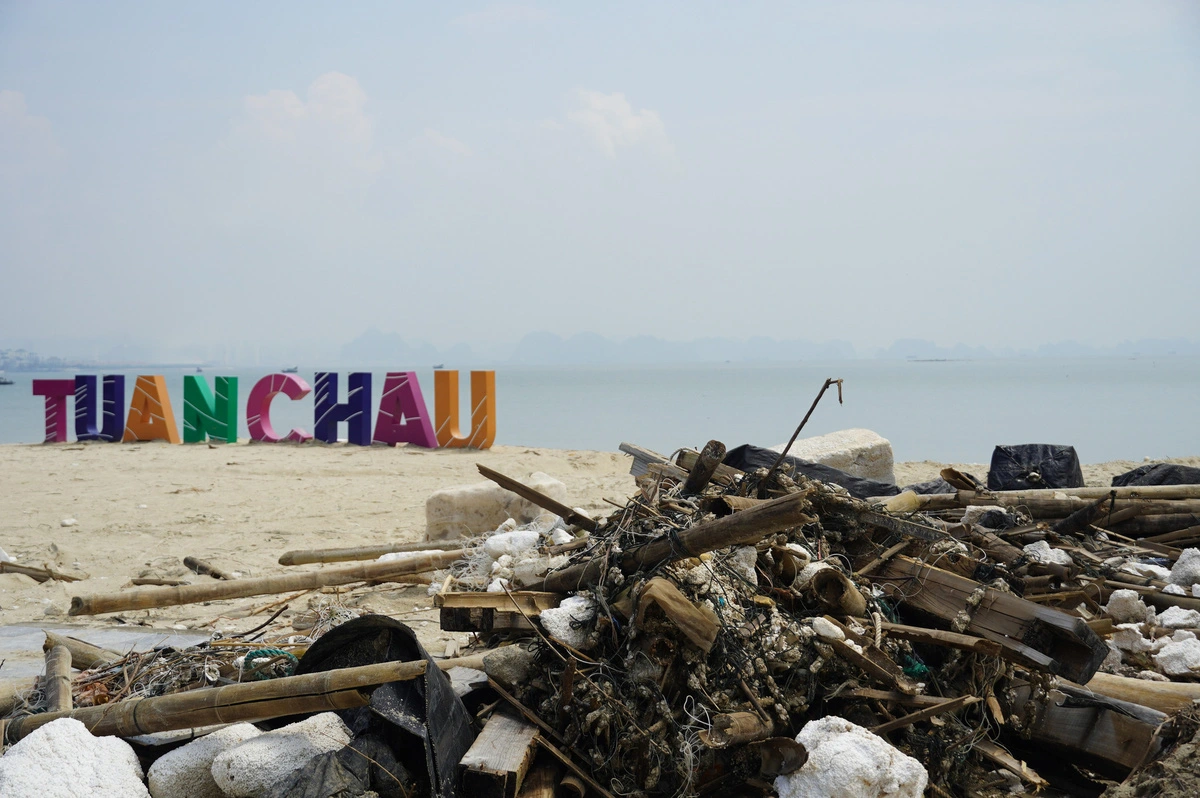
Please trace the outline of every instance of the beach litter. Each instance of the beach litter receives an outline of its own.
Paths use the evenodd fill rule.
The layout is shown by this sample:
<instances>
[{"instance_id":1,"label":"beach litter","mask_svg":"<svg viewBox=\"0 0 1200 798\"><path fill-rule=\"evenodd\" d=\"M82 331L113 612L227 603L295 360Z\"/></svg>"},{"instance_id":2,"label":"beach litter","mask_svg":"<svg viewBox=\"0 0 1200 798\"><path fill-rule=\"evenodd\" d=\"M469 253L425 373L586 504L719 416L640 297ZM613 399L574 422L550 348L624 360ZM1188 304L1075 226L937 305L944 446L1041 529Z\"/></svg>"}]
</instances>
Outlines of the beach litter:
<instances>
[{"instance_id":1,"label":"beach litter","mask_svg":"<svg viewBox=\"0 0 1200 798\"><path fill-rule=\"evenodd\" d=\"M535 508L472 537L451 541L284 553L281 564L370 562L301 573L238 578L200 560L191 569L215 577L198 585L152 586L72 599L72 615L86 615L353 584L365 592L415 578L428 586L443 630L473 636L461 657L437 660L397 620L359 610L321 593L287 624L276 616L241 636L216 633L198 645L121 654L48 632L46 676L0 693L8 752L0 760L0 780L20 773L37 741L59 733L124 739L141 761L135 776L107 773L125 754L96 761L91 777L142 782L141 766L148 767L150 795L170 795L190 781L197 795L258 796L762 796L1000 796L1020 791L1095 796L1173 766L1200 729L1200 565L1200 485L1163 483L1164 471L1142 468L1156 483L1094 488L1067 485L1079 464L1070 446L999 447L993 461L1017 490L946 468L939 480L903 487L790 457L790 443L775 450L712 443L666 456L626 443L637 489L606 517L590 517L536 487L480 466L484 478Z\"/></svg>"}]
</instances>

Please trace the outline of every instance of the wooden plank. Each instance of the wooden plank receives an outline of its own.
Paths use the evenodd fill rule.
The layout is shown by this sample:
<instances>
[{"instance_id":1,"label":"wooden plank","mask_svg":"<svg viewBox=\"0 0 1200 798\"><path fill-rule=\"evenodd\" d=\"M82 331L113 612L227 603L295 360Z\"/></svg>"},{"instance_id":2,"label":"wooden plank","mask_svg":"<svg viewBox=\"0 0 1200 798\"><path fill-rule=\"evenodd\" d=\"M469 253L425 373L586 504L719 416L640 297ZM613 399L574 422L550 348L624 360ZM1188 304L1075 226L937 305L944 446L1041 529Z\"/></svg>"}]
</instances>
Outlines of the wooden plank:
<instances>
[{"instance_id":1,"label":"wooden plank","mask_svg":"<svg viewBox=\"0 0 1200 798\"><path fill-rule=\"evenodd\" d=\"M538 732L535 726L506 711L498 711L491 716L481 732L459 763L463 794L483 798L515 798L522 785L534 755L534 742Z\"/></svg>"},{"instance_id":2,"label":"wooden plank","mask_svg":"<svg viewBox=\"0 0 1200 798\"><path fill-rule=\"evenodd\" d=\"M998 643L1003 647L1002 656L1038 669L1061 675L1079 683L1086 683L1096 671L1108 653L1107 645L1080 618L984 586L972 580L903 556L897 556L883 566L873 580L894 598L910 606L952 623L965 611L968 617L963 633L975 634Z\"/></svg>"},{"instance_id":3,"label":"wooden plank","mask_svg":"<svg viewBox=\"0 0 1200 798\"><path fill-rule=\"evenodd\" d=\"M646 448L630 443L622 442L619 446L620 451L634 457L631 465L630 474L636 478L647 473L647 466L652 463L670 464L669 458Z\"/></svg>"},{"instance_id":4,"label":"wooden plank","mask_svg":"<svg viewBox=\"0 0 1200 798\"><path fill-rule=\"evenodd\" d=\"M519 630L532 630L533 626L526 617L517 611L507 612L496 610L490 607L442 607L440 611L440 627L443 631L458 632L485 632Z\"/></svg>"},{"instance_id":5,"label":"wooden plank","mask_svg":"<svg viewBox=\"0 0 1200 798\"><path fill-rule=\"evenodd\" d=\"M500 611L522 612L530 617L537 616L544 610L558 607L562 597L561 594L537 591L511 591L507 593L499 592L443 591L435 595L434 605L438 607L463 608L490 608Z\"/></svg>"}]
</instances>

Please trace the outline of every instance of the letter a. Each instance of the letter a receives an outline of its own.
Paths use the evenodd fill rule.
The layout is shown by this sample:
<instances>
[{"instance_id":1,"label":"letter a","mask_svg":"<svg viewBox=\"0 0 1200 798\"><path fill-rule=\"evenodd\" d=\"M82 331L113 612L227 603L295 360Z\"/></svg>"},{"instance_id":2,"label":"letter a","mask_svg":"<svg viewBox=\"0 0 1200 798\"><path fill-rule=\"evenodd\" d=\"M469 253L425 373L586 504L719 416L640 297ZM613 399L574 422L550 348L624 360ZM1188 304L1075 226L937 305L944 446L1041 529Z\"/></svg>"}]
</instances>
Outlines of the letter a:
<instances>
[{"instance_id":1,"label":"letter a","mask_svg":"<svg viewBox=\"0 0 1200 798\"><path fill-rule=\"evenodd\" d=\"M436 436L439 445L446 448L464 448L487 449L493 445L496 431L495 371L471 371L471 433L464 437L459 430L459 392L457 371L435 371Z\"/></svg>"},{"instance_id":2,"label":"letter a","mask_svg":"<svg viewBox=\"0 0 1200 798\"><path fill-rule=\"evenodd\" d=\"M165 440L173 444L181 443L167 389L165 378L161 375L139 375L136 381L130 406L123 438L123 442Z\"/></svg>"},{"instance_id":3,"label":"letter a","mask_svg":"<svg viewBox=\"0 0 1200 798\"><path fill-rule=\"evenodd\" d=\"M436 448L438 444L421 391L416 372L389 372L386 376L376 421L373 442L394 446L400 443L410 443L426 448Z\"/></svg>"}]
</instances>

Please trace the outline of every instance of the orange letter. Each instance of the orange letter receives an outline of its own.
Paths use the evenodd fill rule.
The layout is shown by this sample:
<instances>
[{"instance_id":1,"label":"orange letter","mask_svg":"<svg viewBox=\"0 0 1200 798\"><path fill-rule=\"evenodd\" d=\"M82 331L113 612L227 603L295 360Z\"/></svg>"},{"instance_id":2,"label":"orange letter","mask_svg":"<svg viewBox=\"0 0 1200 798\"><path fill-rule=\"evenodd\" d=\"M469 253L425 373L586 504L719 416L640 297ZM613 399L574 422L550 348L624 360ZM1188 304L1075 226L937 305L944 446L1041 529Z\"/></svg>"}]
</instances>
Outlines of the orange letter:
<instances>
[{"instance_id":1,"label":"orange letter","mask_svg":"<svg viewBox=\"0 0 1200 798\"><path fill-rule=\"evenodd\" d=\"M124 442L138 441L165 440L173 444L180 444L181 440L176 425L164 377L160 375L149 376L143 375L137 377L123 438Z\"/></svg>"},{"instance_id":2,"label":"orange letter","mask_svg":"<svg viewBox=\"0 0 1200 798\"><path fill-rule=\"evenodd\" d=\"M469 436L464 437L459 430L459 402L458 371L435 371L435 396L436 434L438 445L447 448L464 448L489 449L494 442L496 407L494 371L471 371L471 431Z\"/></svg>"}]
</instances>

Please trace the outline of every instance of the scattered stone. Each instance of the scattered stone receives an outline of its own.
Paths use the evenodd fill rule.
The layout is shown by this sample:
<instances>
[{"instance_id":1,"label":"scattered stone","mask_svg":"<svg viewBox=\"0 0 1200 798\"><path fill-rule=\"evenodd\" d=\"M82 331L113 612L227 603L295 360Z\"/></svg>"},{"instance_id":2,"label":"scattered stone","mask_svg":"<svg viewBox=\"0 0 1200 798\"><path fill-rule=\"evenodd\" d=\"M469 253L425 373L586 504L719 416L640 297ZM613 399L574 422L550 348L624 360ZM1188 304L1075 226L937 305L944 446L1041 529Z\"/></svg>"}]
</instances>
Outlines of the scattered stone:
<instances>
[{"instance_id":1,"label":"scattered stone","mask_svg":"<svg viewBox=\"0 0 1200 798\"><path fill-rule=\"evenodd\" d=\"M483 656L483 664L484 670L488 676L494 679L503 686L509 687L522 683L528 679L533 672L535 660L534 655L519 645L506 645L490 651Z\"/></svg>"},{"instance_id":2,"label":"scattered stone","mask_svg":"<svg viewBox=\"0 0 1200 798\"><path fill-rule=\"evenodd\" d=\"M165 754L152 765L148 773L149 790L152 798L175 798L186 795L190 798L225 798L225 794L217 784L212 775L213 760L220 754L263 733L249 723L239 723L216 731Z\"/></svg>"},{"instance_id":3,"label":"scattered stone","mask_svg":"<svg viewBox=\"0 0 1200 798\"><path fill-rule=\"evenodd\" d=\"M60 521L60 526L65 527L72 527L77 525L78 521L73 517L69 517Z\"/></svg>"},{"instance_id":4,"label":"scattered stone","mask_svg":"<svg viewBox=\"0 0 1200 798\"><path fill-rule=\"evenodd\" d=\"M216 784L231 798L252 798L266 792L293 772L301 768L312 758L326 752L338 750L350 742L351 736L346 726L335 713L323 713L307 719L255 737L217 755L212 764L211 773Z\"/></svg>"},{"instance_id":5,"label":"scattered stone","mask_svg":"<svg viewBox=\"0 0 1200 798\"><path fill-rule=\"evenodd\" d=\"M1192 548L1187 548L1182 553L1170 571L1166 581L1171 583L1189 587L1194 584L1200 583L1200 549Z\"/></svg>"},{"instance_id":6,"label":"scattered stone","mask_svg":"<svg viewBox=\"0 0 1200 798\"><path fill-rule=\"evenodd\" d=\"M925 768L915 759L904 754L883 739L864 728L837 716L829 716L806 723L795 740L807 749L809 759L799 770L774 780L778 798L921 798L929 779Z\"/></svg>"},{"instance_id":7,"label":"scattered stone","mask_svg":"<svg viewBox=\"0 0 1200 798\"><path fill-rule=\"evenodd\" d=\"M16 798L31 796L42 798L150 798L144 782L142 768L131 746L117 737L93 737L80 720L61 718L38 728L8 750L0 760L0 796Z\"/></svg>"}]
</instances>

